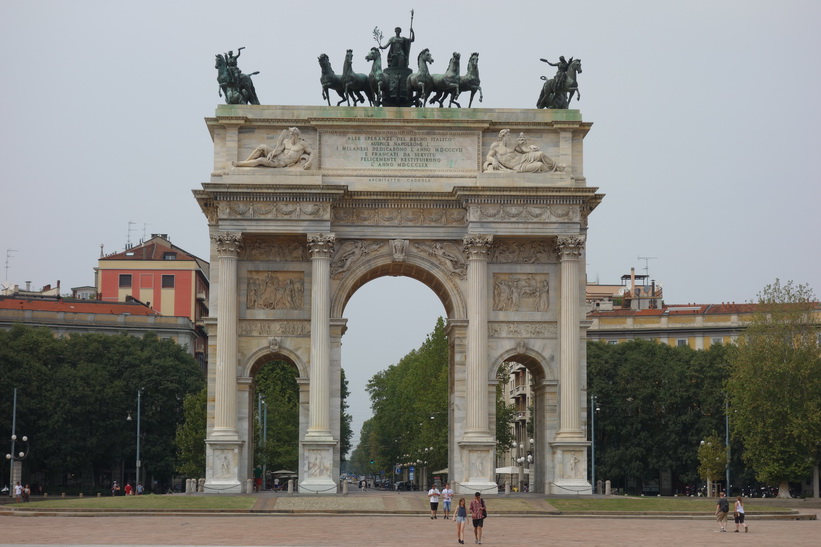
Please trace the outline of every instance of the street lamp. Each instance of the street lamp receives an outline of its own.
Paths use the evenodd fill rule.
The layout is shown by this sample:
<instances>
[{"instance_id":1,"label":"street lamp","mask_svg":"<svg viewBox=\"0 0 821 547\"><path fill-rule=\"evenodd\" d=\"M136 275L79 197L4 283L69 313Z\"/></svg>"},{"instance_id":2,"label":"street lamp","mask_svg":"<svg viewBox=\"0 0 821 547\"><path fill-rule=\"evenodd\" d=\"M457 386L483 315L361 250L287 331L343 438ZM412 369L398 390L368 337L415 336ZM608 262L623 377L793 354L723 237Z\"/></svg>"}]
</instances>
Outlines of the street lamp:
<instances>
[{"instance_id":1,"label":"street lamp","mask_svg":"<svg viewBox=\"0 0 821 547\"><path fill-rule=\"evenodd\" d=\"M140 452L140 443L141 421L141 395L144 388L139 388L137 391L137 412L136 435L136 479L133 492L136 493L137 485L140 484L140 471L141 467ZM132 421L131 412L128 413L127 421Z\"/></svg>"},{"instance_id":2,"label":"street lamp","mask_svg":"<svg viewBox=\"0 0 821 547\"><path fill-rule=\"evenodd\" d=\"M29 452L28 437L24 435L21 439L22 443L26 443L25 450L15 454L15 447L17 439L16 432L16 415L17 393L17 388L14 388L13 405L12 434L10 438L11 440L11 452L6 454L6 459L10 461L10 486L9 493L10 497L14 496L14 481L15 475L14 470L16 461L21 461L27 457Z\"/></svg>"},{"instance_id":3,"label":"street lamp","mask_svg":"<svg viewBox=\"0 0 821 547\"><path fill-rule=\"evenodd\" d=\"M590 400L591 398L591 485L594 492L597 492L596 488L595 467L595 415L600 409L597 404L597 396L591 395Z\"/></svg>"}]
</instances>

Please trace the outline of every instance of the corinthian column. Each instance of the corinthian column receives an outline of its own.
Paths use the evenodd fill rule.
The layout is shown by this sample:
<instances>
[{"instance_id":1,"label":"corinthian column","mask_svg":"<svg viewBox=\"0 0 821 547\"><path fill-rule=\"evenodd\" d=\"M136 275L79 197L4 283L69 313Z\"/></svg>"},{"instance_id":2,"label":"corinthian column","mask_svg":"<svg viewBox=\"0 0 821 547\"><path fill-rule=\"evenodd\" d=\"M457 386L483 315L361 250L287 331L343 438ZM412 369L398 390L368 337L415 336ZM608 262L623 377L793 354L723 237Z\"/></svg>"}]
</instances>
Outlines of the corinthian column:
<instances>
[{"instance_id":1,"label":"corinthian column","mask_svg":"<svg viewBox=\"0 0 821 547\"><path fill-rule=\"evenodd\" d=\"M237 372L236 374L238 309L237 296L237 258L242 245L242 234L234 232L215 233L211 236L217 247L219 281L217 307L216 385L215 394L215 421L211 439L238 439L237 424Z\"/></svg>"},{"instance_id":2,"label":"corinthian column","mask_svg":"<svg viewBox=\"0 0 821 547\"><path fill-rule=\"evenodd\" d=\"M308 246L312 264L311 297L312 306L311 313L311 343L309 399L309 425L305 438L333 439L330 428L330 308L330 261L335 239L335 234L308 234Z\"/></svg>"},{"instance_id":3,"label":"corinthian column","mask_svg":"<svg viewBox=\"0 0 821 547\"><path fill-rule=\"evenodd\" d=\"M557 248L561 263L561 300L559 326L560 344L560 427L557 438L586 438L580 427L580 378L579 355L581 311L579 265L585 243L585 236L559 236Z\"/></svg>"},{"instance_id":4,"label":"corinthian column","mask_svg":"<svg viewBox=\"0 0 821 547\"><path fill-rule=\"evenodd\" d=\"M466 423L465 432L466 436L477 435L488 435L490 431L488 421L487 341L487 253L493 239L491 235L468 235L463 238L464 249L468 256L467 279L468 305L467 351L466 360Z\"/></svg>"}]
</instances>

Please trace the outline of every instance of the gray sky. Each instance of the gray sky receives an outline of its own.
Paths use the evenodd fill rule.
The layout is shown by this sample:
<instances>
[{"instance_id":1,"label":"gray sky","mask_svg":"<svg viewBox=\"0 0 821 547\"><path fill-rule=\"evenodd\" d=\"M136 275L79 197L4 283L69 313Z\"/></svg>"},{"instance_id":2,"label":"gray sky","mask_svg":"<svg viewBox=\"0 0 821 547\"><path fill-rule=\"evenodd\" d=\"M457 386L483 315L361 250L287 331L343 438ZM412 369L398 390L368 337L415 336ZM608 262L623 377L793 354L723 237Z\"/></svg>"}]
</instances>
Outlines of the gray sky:
<instances>
[{"instance_id":1,"label":"gray sky","mask_svg":"<svg viewBox=\"0 0 821 547\"><path fill-rule=\"evenodd\" d=\"M322 104L317 56L325 51L339 73L346 48L354 48L356 71L368 72L367 54L375 25L388 37L396 25L407 31L411 7L415 9L413 56L428 47L436 60L432 72L444 72L451 52L479 52L484 102L477 106L492 108L534 108L541 84L538 76L555 72L538 58L581 57L580 102L572 102L594 126L585 141L585 175L607 198L591 216L587 255L589 280L615 284L634 265L641 274L649 255L649 275L664 285L666 303L747 302L776 277L808 283L821 293L821 264L817 127L821 126L820 3L815 1L693 0L685 2L629 1L522 2L426 1L351 4L342 2L88 1L0 1L0 41L3 84L0 88L0 251L5 273L7 249L15 249L8 260L8 281L37 288L60 279L63 289L91 284L101 243L108 254L153 233L167 233L177 246L208 260L207 223L190 192L210 177L213 147L204 121L219 103L213 55L246 45L238 64L244 72L261 71L253 78L262 104ZM345 310L350 327L343 341L343 362L351 382L355 435L370 412L364 386L368 378L419 345L445 310L428 288L407 278L381 278L361 288ZM384 316L394 314L404 325L401 331L384 330Z\"/></svg>"}]
</instances>

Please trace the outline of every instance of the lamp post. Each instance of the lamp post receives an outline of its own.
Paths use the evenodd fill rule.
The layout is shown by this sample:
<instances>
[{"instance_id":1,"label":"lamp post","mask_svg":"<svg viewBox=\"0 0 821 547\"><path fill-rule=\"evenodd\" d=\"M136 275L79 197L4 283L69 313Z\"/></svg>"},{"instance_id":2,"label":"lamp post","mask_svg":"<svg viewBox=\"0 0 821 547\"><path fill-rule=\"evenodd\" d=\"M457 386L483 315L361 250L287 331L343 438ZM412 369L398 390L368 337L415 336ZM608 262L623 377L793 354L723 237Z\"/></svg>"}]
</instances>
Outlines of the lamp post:
<instances>
[{"instance_id":1,"label":"lamp post","mask_svg":"<svg viewBox=\"0 0 821 547\"><path fill-rule=\"evenodd\" d=\"M590 398L591 400L591 485L594 492L597 492L596 487L595 460L595 416L599 409L596 402L598 397L592 394Z\"/></svg>"},{"instance_id":2,"label":"lamp post","mask_svg":"<svg viewBox=\"0 0 821 547\"><path fill-rule=\"evenodd\" d=\"M729 426L729 402L725 393L725 435L726 457L725 470L726 490L726 494L730 496L730 461Z\"/></svg>"},{"instance_id":3,"label":"lamp post","mask_svg":"<svg viewBox=\"0 0 821 547\"><path fill-rule=\"evenodd\" d=\"M140 451L141 414L141 395L144 388L139 388L137 391L137 411L136 434L136 478L134 489L131 491L136 493L137 485L140 484L140 472L141 468ZM127 421L132 421L131 413L129 412L127 419Z\"/></svg>"},{"instance_id":4,"label":"lamp post","mask_svg":"<svg viewBox=\"0 0 821 547\"><path fill-rule=\"evenodd\" d=\"M21 439L22 443L26 443L26 450L15 454L15 451L17 438L16 433L16 415L17 393L17 388L14 388L13 394L13 412L11 442L11 452L6 454L6 459L10 460L10 484L9 493L10 497L14 497L14 481L15 475L14 470L16 462L21 461L27 457L29 452L28 437L24 435Z\"/></svg>"}]
</instances>

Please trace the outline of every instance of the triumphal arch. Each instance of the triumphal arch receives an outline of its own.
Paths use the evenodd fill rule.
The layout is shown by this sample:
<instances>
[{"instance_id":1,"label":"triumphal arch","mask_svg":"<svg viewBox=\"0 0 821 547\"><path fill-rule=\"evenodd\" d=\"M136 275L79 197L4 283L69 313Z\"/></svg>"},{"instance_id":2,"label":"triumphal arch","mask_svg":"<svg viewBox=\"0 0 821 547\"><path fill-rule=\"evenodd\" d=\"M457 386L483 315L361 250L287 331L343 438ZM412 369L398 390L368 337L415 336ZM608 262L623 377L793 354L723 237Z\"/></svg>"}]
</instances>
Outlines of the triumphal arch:
<instances>
[{"instance_id":1,"label":"triumphal arch","mask_svg":"<svg viewBox=\"0 0 821 547\"><path fill-rule=\"evenodd\" d=\"M339 463L341 345L346 331L345 304L368 281L383 276L407 276L422 282L438 295L446 309L449 345L448 476L457 492L496 491L495 390L499 368L510 361L526 365L533 379L535 459L529 480L534 491L591 493L587 475L585 315L585 243L589 215L602 199L584 177L583 140L590 127L576 110L451 109L382 107L220 105L207 123L215 146L212 177L193 193L208 221L211 243L211 297L209 321L209 387L206 491L246 492L253 469L253 374L261 363L276 358L294 363L300 384L299 485L300 492L336 493ZM389 317L401 337L402 315Z\"/></svg>"}]
</instances>

